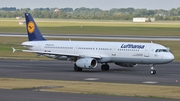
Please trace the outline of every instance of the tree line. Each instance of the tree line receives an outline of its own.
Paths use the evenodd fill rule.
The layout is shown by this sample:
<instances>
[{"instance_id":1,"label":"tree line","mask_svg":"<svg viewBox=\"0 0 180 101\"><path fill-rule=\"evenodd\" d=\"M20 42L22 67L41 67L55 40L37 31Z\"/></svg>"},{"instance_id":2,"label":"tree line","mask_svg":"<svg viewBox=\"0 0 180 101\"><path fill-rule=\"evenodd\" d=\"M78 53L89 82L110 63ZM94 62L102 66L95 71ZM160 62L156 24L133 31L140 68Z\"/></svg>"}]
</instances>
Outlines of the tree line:
<instances>
[{"instance_id":1,"label":"tree line","mask_svg":"<svg viewBox=\"0 0 180 101\"><path fill-rule=\"evenodd\" d=\"M34 16L32 17L38 18L63 19L81 19L100 20L131 20L135 17L142 17L151 18L153 17L157 19L155 20L167 20L171 21L180 20L180 7L178 8L174 8L170 10L157 9L155 10L142 9L126 8L115 8L108 10L102 10L98 8L87 8L83 7L74 9L72 8L36 8L32 10L29 8L24 8L18 9L14 7L2 7L4 8L0 8L0 18L10 18L19 17L23 17L25 12L28 12L32 14Z\"/></svg>"}]
</instances>

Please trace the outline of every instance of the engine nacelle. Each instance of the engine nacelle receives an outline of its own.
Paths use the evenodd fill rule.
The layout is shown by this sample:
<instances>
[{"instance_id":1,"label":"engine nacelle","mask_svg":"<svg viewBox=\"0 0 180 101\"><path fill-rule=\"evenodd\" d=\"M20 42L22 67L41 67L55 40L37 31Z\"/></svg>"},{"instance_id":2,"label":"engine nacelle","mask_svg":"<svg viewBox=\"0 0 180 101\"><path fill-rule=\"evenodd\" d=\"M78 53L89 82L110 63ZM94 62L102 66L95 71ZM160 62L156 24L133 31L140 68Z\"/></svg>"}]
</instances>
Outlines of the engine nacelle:
<instances>
[{"instance_id":1,"label":"engine nacelle","mask_svg":"<svg viewBox=\"0 0 180 101\"><path fill-rule=\"evenodd\" d=\"M114 63L117 65L124 67L136 67L138 65L135 63Z\"/></svg>"},{"instance_id":2,"label":"engine nacelle","mask_svg":"<svg viewBox=\"0 0 180 101\"><path fill-rule=\"evenodd\" d=\"M78 59L76 62L76 66L77 66L81 68L93 69L96 68L97 64L97 60L93 58L80 58L82 59Z\"/></svg>"}]
</instances>

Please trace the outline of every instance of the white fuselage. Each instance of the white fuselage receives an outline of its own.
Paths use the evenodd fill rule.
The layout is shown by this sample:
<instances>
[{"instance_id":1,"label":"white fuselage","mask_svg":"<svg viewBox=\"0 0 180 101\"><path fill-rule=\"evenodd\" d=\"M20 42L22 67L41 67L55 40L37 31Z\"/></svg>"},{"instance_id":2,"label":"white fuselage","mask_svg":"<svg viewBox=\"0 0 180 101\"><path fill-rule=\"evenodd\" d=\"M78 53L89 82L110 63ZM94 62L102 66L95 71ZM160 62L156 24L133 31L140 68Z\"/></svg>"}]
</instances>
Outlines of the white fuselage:
<instances>
[{"instance_id":1,"label":"white fuselage","mask_svg":"<svg viewBox=\"0 0 180 101\"><path fill-rule=\"evenodd\" d=\"M108 63L112 62L117 63L128 63L147 64L162 64L172 62L174 59L174 57L172 53L165 47L159 44L151 43L146 43L126 42L105 42L77 41L28 41L21 44L25 46L27 45L32 46L34 47L26 47L29 49L34 51L51 52L61 53L72 54L77 54L82 57L84 56L87 57L100 57L100 58L96 60L100 63Z\"/></svg>"}]
</instances>

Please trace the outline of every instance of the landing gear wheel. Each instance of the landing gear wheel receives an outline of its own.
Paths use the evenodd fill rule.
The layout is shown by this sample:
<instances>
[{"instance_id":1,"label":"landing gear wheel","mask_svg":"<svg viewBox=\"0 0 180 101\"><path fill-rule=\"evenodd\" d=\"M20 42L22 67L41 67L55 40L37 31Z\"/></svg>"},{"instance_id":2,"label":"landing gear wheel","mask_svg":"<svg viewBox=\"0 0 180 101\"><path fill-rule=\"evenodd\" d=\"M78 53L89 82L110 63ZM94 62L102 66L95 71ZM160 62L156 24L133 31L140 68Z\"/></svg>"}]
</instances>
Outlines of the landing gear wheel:
<instances>
[{"instance_id":1,"label":"landing gear wheel","mask_svg":"<svg viewBox=\"0 0 180 101\"><path fill-rule=\"evenodd\" d=\"M151 65L151 69L150 73L152 74L156 74L156 70L154 68L155 65L153 64L149 64Z\"/></svg>"},{"instance_id":2,"label":"landing gear wheel","mask_svg":"<svg viewBox=\"0 0 180 101\"><path fill-rule=\"evenodd\" d=\"M109 69L109 65L107 64L105 64L101 66L101 70L106 71L110 70Z\"/></svg>"},{"instance_id":3,"label":"landing gear wheel","mask_svg":"<svg viewBox=\"0 0 180 101\"><path fill-rule=\"evenodd\" d=\"M151 70L150 73L152 74L156 74L156 70Z\"/></svg>"},{"instance_id":4,"label":"landing gear wheel","mask_svg":"<svg viewBox=\"0 0 180 101\"><path fill-rule=\"evenodd\" d=\"M77 64L74 64L74 65L74 71L82 71L82 68L81 68L75 65Z\"/></svg>"}]
</instances>

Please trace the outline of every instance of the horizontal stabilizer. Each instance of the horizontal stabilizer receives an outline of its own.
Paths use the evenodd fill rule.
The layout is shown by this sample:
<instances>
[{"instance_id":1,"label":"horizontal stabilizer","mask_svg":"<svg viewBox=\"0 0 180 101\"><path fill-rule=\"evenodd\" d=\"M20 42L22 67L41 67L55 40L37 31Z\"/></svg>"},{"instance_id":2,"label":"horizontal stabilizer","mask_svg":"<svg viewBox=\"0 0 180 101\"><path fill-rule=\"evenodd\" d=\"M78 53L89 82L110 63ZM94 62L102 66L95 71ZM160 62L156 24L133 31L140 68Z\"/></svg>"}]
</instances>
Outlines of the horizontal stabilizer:
<instances>
[{"instance_id":1,"label":"horizontal stabilizer","mask_svg":"<svg viewBox=\"0 0 180 101\"><path fill-rule=\"evenodd\" d=\"M12 47L13 53L17 50L16 49Z\"/></svg>"},{"instance_id":2,"label":"horizontal stabilizer","mask_svg":"<svg viewBox=\"0 0 180 101\"><path fill-rule=\"evenodd\" d=\"M12 49L13 53L17 51L22 51L22 49L15 49L13 46Z\"/></svg>"}]
</instances>

